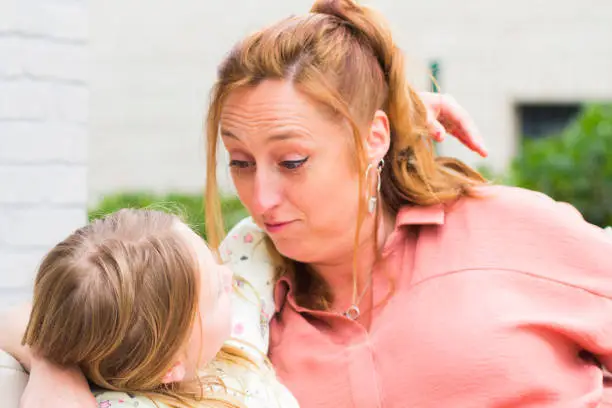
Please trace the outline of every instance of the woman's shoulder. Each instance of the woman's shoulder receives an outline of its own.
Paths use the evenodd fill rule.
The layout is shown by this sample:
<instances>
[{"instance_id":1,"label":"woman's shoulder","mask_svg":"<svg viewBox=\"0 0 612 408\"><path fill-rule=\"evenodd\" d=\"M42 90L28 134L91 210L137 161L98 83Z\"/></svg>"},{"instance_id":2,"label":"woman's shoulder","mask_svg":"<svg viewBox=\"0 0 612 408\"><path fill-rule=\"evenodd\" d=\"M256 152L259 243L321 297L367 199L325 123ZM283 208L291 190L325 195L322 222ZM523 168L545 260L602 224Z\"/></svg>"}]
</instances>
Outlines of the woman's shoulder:
<instances>
[{"instance_id":1,"label":"woman's shoulder","mask_svg":"<svg viewBox=\"0 0 612 408\"><path fill-rule=\"evenodd\" d=\"M585 246L605 246L610 244L610 235L602 228L588 222L577 208L569 203L558 201L543 193L517 187L492 185L476 188L473 196L464 198L449 206L446 212L446 216L450 229L465 231L469 228L476 238L495 235L498 242L504 241L518 245L526 239L530 242L539 242L536 248L540 249L548 245L555 247L562 243L572 242L576 251Z\"/></svg>"},{"instance_id":2,"label":"woman's shoulder","mask_svg":"<svg viewBox=\"0 0 612 408\"><path fill-rule=\"evenodd\" d=\"M558 201L543 193L518 187L495 185L488 185L474 189L474 195L462 199L449 207L449 216L454 213L476 217L481 220L497 225L505 223L515 225L521 224L542 227L557 226L562 225L569 227L586 224L582 215L575 207L568 203Z\"/></svg>"},{"instance_id":3,"label":"woman's shoulder","mask_svg":"<svg viewBox=\"0 0 612 408\"><path fill-rule=\"evenodd\" d=\"M588 276L609 274L608 252L612 252L612 234L586 221L578 210L570 204L557 201L545 194L516 187L496 186L486 186L475 191L475 196L462 199L447 209L442 235L451 239L442 241L451 243L449 251L456 254L456 263L465 267L466 262L476 265L524 271L539 276L571 283L579 287L583 286L580 282Z\"/></svg>"},{"instance_id":4,"label":"woman's shoulder","mask_svg":"<svg viewBox=\"0 0 612 408\"><path fill-rule=\"evenodd\" d=\"M450 229L456 231L456 224L461 225L463 230L484 225L515 225L524 223L529 225L544 224L554 224L568 217L574 221L585 222L579 211L570 204L557 201L543 193L516 187L497 185L486 185L473 188L470 194L453 201L443 204L433 205L428 207L406 206L400 209L397 222L401 224L418 224L427 223L441 224L452 227Z\"/></svg>"},{"instance_id":5,"label":"woman's shoulder","mask_svg":"<svg viewBox=\"0 0 612 408\"><path fill-rule=\"evenodd\" d=\"M494 184L489 184L483 186L475 187L471 197L483 202L486 205L499 206L520 209L534 205L538 206L546 206L557 203L554 199L544 193L519 187Z\"/></svg>"}]
</instances>

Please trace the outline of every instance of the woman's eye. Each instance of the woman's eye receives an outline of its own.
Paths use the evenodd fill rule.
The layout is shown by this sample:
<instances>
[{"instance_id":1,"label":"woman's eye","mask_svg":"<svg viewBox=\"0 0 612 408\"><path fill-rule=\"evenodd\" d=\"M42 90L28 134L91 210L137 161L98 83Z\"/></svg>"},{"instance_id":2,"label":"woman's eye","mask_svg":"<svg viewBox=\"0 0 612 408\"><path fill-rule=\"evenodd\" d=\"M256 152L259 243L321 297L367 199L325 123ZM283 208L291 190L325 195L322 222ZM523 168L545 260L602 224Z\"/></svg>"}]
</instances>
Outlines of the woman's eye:
<instances>
[{"instance_id":1,"label":"woman's eye","mask_svg":"<svg viewBox=\"0 0 612 408\"><path fill-rule=\"evenodd\" d=\"M229 162L230 167L241 169L245 169L249 167L253 163L251 163L247 161L237 160L230 160L230 164Z\"/></svg>"},{"instance_id":2,"label":"woman's eye","mask_svg":"<svg viewBox=\"0 0 612 408\"><path fill-rule=\"evenodd\" d=\"M293 170L297 169L305 164L309 158L310 157L305 157L305 158L298 160L293 160L283 161L279 164L283 167L289 170Z\"/></svg>"}]
</instances>

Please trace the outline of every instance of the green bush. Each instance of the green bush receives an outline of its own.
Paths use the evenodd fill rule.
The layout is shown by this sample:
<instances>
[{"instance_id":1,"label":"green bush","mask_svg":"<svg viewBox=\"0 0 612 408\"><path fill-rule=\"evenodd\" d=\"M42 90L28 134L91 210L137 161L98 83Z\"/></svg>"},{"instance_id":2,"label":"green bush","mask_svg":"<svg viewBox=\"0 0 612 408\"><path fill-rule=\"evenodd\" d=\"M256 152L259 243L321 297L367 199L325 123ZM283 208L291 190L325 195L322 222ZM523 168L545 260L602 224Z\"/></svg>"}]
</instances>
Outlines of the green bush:
<instances>
[{"instance_id":1,"label":"green bush","mask_svg":"<svg viewBox=\"0 0 612 408\"><path fill-rule=\"evenodd\" d=\"M148 193L119 193L106 196L97 206L89 211L89 220L98 218L123 208L148 208L167 211L179 215L200 235L205 238L204 204L202 195L175 194L159 195ZM222 200L222 208L225 224L228 229L232 227L239 221L249 215L237 197L227 197Z\"/></svg>"},{"instance_id":2,"label":"green bush","mask_svg":"<svg viewBox=\"0 0 612 408\"><path fill-rule=\"evenodd\" d=\"M612 224L612 106L598 106L587 107L575 121L559 134L536 140L525 142L522 150L513 162L507 183L543 192L557 200L570 203L579 209L587 221L603 227Z\"/></svg>"}]
</instances>

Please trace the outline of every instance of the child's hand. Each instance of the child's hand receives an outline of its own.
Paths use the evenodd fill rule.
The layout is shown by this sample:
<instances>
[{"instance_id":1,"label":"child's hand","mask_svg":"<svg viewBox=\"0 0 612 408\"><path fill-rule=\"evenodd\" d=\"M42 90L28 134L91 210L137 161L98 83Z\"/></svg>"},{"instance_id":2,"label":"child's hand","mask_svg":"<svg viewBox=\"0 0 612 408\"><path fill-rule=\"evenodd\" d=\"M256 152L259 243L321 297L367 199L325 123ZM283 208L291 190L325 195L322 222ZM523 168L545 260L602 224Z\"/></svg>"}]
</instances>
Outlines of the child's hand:
<instances>
[{"instance_id":1,"label":"child's hand","mask_svg":"<svg viewBox=\"0 0 612 408\"><path fill-rule=\"evenodd\" d=\"M422 92L419 95L427 110L428 116L428 125L433 139L439 142L443 141L446 134L450 134L457 139L468 148L483 157L487 157L488 153L481 135L472 118L464 108L456 102L452 96L438 93Z\"/></svg>"}]
</instances>

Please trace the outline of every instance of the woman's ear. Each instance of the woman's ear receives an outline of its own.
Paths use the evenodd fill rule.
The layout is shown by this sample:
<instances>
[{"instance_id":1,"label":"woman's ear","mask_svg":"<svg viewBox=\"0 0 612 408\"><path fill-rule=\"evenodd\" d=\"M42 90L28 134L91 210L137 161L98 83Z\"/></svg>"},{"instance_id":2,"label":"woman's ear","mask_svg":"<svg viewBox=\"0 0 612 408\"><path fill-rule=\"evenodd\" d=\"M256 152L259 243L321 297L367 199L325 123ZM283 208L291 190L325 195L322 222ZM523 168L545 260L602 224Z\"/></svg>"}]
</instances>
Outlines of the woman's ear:
<instances>
[{"instance_id":1,"label":"woman's ear","mask_svg":"<svg viewBox=\"0 0 612 408\"><path fill-rule=\"evenodd\" d=\"M369 161L373 161L377 162L385 157L390 147L390 123L388 117L385 112L381 110L377 110L374 115L369 131L366 138L366 151Z\"/></svg>"},{"instance_id":2,"label":"woman's ear","mask_svg":"<svg viewBox=\"0 0 612 408\"><path fill-rule=\"evenodd\" d=\"M186 375L186 368L184 363L179 361L179 362L174 363L172 367L168 370L162 379L162 383L164 384L180 382L184 380Z\"/></svg>"}]
</instances>

